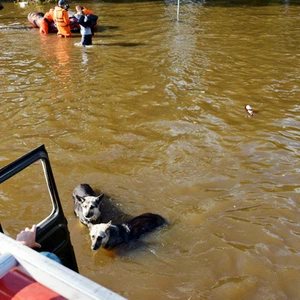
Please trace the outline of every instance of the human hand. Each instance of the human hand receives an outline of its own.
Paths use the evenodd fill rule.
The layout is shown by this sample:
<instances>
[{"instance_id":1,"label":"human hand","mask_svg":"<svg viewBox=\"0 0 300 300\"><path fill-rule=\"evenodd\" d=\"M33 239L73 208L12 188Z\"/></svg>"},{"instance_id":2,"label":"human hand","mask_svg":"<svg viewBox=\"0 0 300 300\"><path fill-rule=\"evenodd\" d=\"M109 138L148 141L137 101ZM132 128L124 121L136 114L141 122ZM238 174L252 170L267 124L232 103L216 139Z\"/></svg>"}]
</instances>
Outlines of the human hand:
<instances>
[{"instance_id":1,"label":"human hand","mask_svg":"<svg viewBox=\"0 0 300 300\"><path fill-rule=\"evenodd\" d=\"M27 227L23 230L17 235L16 240L27 246L31 248L41 248L41 245L35 241L36 235L36 229L37 231L36 225L33 225L31 229L30 229Z\"/></svg>"}]
</instances>

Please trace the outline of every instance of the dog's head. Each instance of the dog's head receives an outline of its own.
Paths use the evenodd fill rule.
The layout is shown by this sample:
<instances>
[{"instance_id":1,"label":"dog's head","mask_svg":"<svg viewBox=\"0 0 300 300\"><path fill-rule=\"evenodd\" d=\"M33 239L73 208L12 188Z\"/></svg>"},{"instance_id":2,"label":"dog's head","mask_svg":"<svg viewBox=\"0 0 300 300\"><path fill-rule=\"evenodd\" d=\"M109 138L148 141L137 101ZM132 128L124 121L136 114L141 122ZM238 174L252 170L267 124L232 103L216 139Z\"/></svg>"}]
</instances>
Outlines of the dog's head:
<instances>
[{"instance_id":1,"label":"dog's head","mask_svg":"<svg viewBox=\"0 0 300 300\"><path fill-rule=\"evenodd\" d=\"M91 239L92 243L91 249L94 250L98 250L100 247L105 246L108 241L110 236L110 232L109 228L111 225L111 221L107 223L96 224L96 225L89 224L90 234Z\"/></svg>"},{"instance_id":2,"label":"dog's head","mask_svg":"<svg viewBox=\"0 0 300 300\"><path fill-rule=\"evenodd\" d=\"M82 214L85 219L88 223L96 221L100 218L100 214L101 215L99 206L100 202L104 195L105 194L102 194L97 197L93 196L89 196L83 197L77 195L76 197L80 204L82 209Z\"/></svg>"}]
</instances>

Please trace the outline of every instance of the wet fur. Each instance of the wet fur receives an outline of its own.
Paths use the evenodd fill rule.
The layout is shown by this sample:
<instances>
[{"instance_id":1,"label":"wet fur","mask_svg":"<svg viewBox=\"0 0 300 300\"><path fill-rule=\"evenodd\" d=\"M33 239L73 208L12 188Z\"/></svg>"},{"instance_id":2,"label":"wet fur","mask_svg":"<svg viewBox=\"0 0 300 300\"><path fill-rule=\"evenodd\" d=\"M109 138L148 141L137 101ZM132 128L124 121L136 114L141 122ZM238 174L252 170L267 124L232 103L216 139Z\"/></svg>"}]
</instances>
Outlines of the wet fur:
<instances>
[{"instance_id":1,"label":"wet fur","mask_svg":"<svg viewBox=\"0 0 300 300\"><path fill-rule=\"evenodd\" d=\"M124 223L125 222L132 219L133 217L125 212L123 209L122 204L118 203L109 197L105 195L101 201L100 205L101 215L101 222L104 223L108 223L110 220L114 224Z\"/></svg>"},{"instance_id":2,"label":"wet fur","mask_svg":"<svg viewBox=\"0 0 300 300\"><path fill-rule=\"evenodd\" d=\"M94 225L89 225L90 231L90 235L92 243L91 250L97 250L101 247L109 250L123 243L127 243L139 239L141 235L152 231L166 223L165 219L159 215L150 213L145 213L126 222L118 224L111 224L111 222Z\"/></svg>"},{"instance_id":3,"label":"wet fur","mask_svg":"<svg viewBox=\"0 0 300 300\"><path fill-rule=\"evenodd\" d=\"M73 190L74 210L75 214L80 220L83 224L87 225L92 224L96 224L101 222L101 201L104 195L104 194L97 195L91 187L87 184L80 184Z\"/></svg>"}]
</instances>

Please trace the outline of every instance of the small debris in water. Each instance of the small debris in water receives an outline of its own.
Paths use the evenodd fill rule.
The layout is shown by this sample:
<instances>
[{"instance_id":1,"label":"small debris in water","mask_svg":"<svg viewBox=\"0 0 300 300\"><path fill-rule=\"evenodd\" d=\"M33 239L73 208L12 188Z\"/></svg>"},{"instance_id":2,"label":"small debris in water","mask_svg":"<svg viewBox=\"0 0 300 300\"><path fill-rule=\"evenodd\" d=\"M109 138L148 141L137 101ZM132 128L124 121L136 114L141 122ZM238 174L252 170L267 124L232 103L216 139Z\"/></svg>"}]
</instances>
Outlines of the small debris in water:
<instances>
[{"instance_id":1,"label":"small debris in water","mask_svg":"<svg viewBox=\"0 0 300 300\"><path fill-rule=\"evenodd\" d=\"M249 116L253 116L254 114L252 107L248 104L246 106L245 104L245 109L248 115Z\"/></svg>"}]
</instances>

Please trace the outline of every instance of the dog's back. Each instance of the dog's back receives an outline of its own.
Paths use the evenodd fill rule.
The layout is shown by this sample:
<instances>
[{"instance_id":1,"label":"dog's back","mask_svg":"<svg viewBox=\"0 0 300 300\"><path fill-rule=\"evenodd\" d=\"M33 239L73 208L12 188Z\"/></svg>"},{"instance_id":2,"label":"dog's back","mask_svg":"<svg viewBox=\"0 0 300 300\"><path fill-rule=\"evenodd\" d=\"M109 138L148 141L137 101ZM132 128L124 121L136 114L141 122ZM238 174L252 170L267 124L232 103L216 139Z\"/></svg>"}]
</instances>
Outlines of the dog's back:
<instances>
[{"instance_id":1,"label":"dog's back","mask_svg":"<svg viewBox=\"0 0 300 300\"><path fill-rule=\"evenodd\" d=\"M125 223L128 227L130 231L129 234L129 240L133 240L137 239L142 235L148 232L150 232L163 225L167 222L165 220L162 216L155 214L149 213L145 213L141 215L140 215Z\"/></svg>"}]
</instances>

